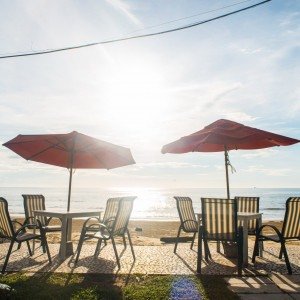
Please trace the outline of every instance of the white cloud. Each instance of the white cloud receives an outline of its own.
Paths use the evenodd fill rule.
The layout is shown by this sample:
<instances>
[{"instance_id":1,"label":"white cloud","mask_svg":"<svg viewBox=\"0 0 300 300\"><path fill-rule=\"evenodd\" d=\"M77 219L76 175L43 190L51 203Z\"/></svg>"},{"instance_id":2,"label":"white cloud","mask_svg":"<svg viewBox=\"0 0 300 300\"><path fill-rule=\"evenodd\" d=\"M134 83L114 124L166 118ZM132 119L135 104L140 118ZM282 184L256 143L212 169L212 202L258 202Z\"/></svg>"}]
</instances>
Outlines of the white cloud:
<instances>
[{"instance_id":1,"label":"white cloud","mask_svg":"<svg viewBox=\"0 0 300 300\"><path fill-rule=\"evenodd\" d=\"M124 1L120 0L105 0L115 8L120 11L130 20L135 24L141 26L142 24L142 23L136 15L132 13L132 10L129 4Z\"/></svg>"},{"instance_id":2,"label":"white cloud","mask_svg":"<svg viewBox=\"0 0 300 300\"><path fill-rule=\"evenodd\" d=\"M278 150L272 149L261 149L253 151L246 153L241 154L241 157L248 159L257 158L265 158L273 156L277 154L278 152Z\"/></svg>"},{"instance_id":3,"label":"white cloud","mask_svg":"<svg viewBox=\"0 0 300 300\"><path fill-rule=\"evenodd\" d=\"M277 168L273 167L271 168L267 168L257 165L253 165L251 166L250 166L244 170L243 171L251 173L260 173L264 174L268 176L280 177L284 177L288 176L291 172L292 170L289 168Z\"/></svg>"}]
</instances>

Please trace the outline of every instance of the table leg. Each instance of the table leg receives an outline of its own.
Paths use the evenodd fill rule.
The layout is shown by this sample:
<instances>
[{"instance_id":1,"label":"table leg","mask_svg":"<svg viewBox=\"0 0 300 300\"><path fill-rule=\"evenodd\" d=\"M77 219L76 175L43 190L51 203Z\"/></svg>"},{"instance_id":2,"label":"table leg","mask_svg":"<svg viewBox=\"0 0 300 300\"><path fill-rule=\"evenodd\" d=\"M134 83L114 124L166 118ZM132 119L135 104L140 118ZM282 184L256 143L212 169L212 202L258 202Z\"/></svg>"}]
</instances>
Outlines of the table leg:
<instances>
[{"instance_id":1,"label":"table leg","mask_svg":"<svg viewBox=\"0 0 300 300\"><path fill-rule=\"evenodd\" d=\"M72 219L68 218L67 221L67 241L72 241Z\"/></svg>"},{"instance_id":2,"label":"table leg","mask_svg":"<svg viewBox=\"0 0 300 300\"><path fill-rule=\"evenodd\" d=\"M260 242L259 245L259 256L262 257L263 257L263 242ZM258 227L260 228L262 225L262 216L260 215L258 219Z\"/></svg>"},{"instance_id":3,"label":"table leg","mask_svg":"<svg viewBox=\"0 0 300 300\"><path fill-rule=\"evenodd\" d=\"M244 219L242 223L243 225L243 265L246 266L248 265L248 220L246 219Z\"/></svg>"},{"instance_id":4,"label":"table leg","mask_svg":"<svg viewBox=\"0 0 300 300\"><path fill-rule=\"evenodd\" d=\"M34 254L35 250L35 239L33 239L32 242L32 254ZM37 224L37 219L35 213L34 214L34 224ZM36 227L34 227L33 229L33 233L35 236L36 232Z\"/></svg>"},{"instance_id":5,"label":"table leg","mask_svg":"<svg viewBox=\"0 0 300 300\"><path fill-rule=\"evenodd\" d=\"M69 256L74 254L73 250L72 235L72 218L68 218L67 221L67 236L66 251L66 255Z\"/></svg>"},{"instance_id":6,"label":"table leg","mask_svg":"<svg viewBox=\"0 0 300 300\"><path fill-rule=\"evenodd\" d=\"M59 255L62 260L65 260L66 256L66 252L67 238L67 217L65 216L63 216L61 220L62 224L61 242L60 248Z\"/></svg>"}]
</instances>

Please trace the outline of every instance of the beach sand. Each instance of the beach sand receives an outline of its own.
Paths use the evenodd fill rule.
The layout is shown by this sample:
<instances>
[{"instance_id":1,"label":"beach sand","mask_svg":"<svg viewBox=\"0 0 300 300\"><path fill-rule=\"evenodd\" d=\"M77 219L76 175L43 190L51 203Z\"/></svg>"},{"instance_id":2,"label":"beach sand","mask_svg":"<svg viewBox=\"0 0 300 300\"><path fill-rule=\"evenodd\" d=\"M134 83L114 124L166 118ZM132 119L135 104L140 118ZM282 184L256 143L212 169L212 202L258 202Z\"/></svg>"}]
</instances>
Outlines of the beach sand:
<instances>
[{"instance_id":1,"label":"beach sand","mask_svg":"<svg viewBox=\"0 0 300 300\"><path fill-rule=\"evenodd\" d=\"M129 230L131 235L132 241L134 245L162 245L160 238L165 237L176 237L178 230L180 222L178 221L170 221L148 220L131 220L129 223ZM73 231L72 239L75 241L78 241L84 220L80 219L73 219L72 227ZM60 243L60 233L47 233L47 239L49 243ZM283 221L276 221L272 220L272 221L263 222L263 224L267 224L274 225L278 228L281 229ZM58 224L61 222L57 220L52 219L51 224ZM181 236L191 236L191 234L187 234L181 231ZM16 220L22 223L25 220L22 218L16 218ZM270 228L265 232L271 233Z\"/></svg>"}]
</instances>

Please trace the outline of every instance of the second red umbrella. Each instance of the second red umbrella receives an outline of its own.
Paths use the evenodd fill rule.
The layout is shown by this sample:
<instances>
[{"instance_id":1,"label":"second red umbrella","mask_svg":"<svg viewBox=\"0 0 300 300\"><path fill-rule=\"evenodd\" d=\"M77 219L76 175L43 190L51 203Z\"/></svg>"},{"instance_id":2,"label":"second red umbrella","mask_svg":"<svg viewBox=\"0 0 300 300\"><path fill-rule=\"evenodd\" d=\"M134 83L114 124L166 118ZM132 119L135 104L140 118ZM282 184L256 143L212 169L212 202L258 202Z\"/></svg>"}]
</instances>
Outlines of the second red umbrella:
<instances>
[{"instance_id":1,"label":"second red umbrella","mask_svg":"<svg viewBox=\"0 0 300 300\"><path fill-rule=\"evenodd\" d=\"M228 153L229 150L234 150L242 149L247 150L267 148L277 146L288 146L299 142L298 139L291 138L266 131L244 125L230 120L220 119L205 127L201 130L192 134L183 137L162 147L161 153L176 153L199 152L219 152L224 151L225 159L226 180L227 192L227 198L230 198L229 184L228 167L230 164Z\"/></svg>"}]
</instances>

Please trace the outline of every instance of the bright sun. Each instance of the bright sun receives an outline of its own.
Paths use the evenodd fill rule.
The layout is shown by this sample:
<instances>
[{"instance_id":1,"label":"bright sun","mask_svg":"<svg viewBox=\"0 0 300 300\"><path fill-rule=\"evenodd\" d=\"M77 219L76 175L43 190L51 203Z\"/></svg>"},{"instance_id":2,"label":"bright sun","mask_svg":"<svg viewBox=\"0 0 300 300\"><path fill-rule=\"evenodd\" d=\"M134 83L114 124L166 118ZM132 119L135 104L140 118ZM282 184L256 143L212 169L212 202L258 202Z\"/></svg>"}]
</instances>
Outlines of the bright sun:
<instances>
[{"instance_id":1,"label":"bright sun","mask_svg":"<svg viewBox=\"0 0 300 300\"><path fill-rule=\"evenodd\" d=\"M105 108L113 122L120 125L128 132L134 132L137 136L141 133L151 136L156 135L160 129L161 123L164 119L168 102L164 88L165 82L161 68L157 66L153 65L149 62L143 62L143 64L129 64L123 63L115 67L112 76L109 76L110 80L106 88L106 95L107 105Z\"/></svg>"}]
</instances>

